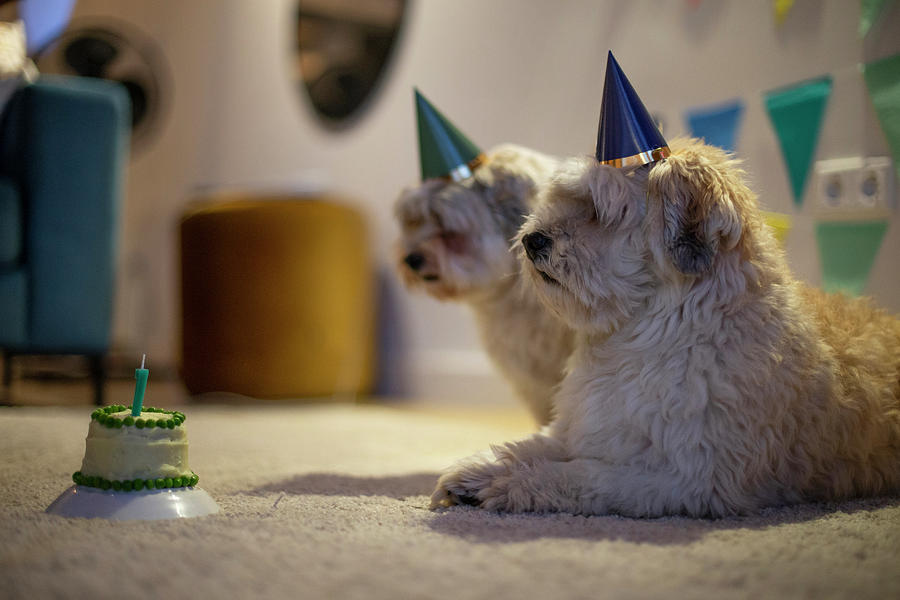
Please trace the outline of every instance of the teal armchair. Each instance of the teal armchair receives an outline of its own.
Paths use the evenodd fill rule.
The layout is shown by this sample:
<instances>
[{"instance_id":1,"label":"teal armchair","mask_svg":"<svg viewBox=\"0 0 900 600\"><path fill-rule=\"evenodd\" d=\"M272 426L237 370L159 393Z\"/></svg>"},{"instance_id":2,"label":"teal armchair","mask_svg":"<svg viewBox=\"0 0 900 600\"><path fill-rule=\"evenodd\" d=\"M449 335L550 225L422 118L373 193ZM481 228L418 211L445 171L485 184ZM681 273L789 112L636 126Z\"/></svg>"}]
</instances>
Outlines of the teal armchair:
<instances>
[{"instance_id":1,"label":"teal armchair","mask_svg":"<svg viewBox=\"0 0 900 600\"><path fill-rule=\"evenodd\" d=\"M109 350L114 286L118 217L128 156L130 113L128 95L119 84L96 79L45 76L15 92L0 121L0 347L4 355L4 382L7 387L11 379L10 363L16 354L76 354L90 356L96 403L102 403L105 356Z\"/></svg>"}]
</instances>

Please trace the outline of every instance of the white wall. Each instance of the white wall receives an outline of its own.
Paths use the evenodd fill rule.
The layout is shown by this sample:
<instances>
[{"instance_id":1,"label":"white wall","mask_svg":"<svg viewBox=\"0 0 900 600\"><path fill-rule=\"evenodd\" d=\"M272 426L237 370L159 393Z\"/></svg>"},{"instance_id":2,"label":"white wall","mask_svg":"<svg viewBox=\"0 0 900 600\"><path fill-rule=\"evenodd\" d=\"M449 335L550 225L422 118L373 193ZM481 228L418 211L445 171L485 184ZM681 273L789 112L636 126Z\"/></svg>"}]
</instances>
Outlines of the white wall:
<instances>
[{"instance_id":1,"label":"white wall","mask_svg":"<svg viewBox=\"0 0 900 600\"><path fill-rule=\"evenodd\" d=\"M681 116L687 108L742 97L747 106L737 148L767 208L794 214L795 228L787 246L799 277L820 282L811 215L793 208L787 179L762 102L762 91L829 73L835 78L816 158L887 155L887 150L856 65L900 51L900 8L897 4L864 43L857 36L859 2L799 0L783 26L776 26L769 1L705 0L695 8L690 1L622 1L422 0L414 2L392 68L367 113L348 131L333 133L319 126L290 76L293 4L292 0L154 0L81 0L77 14L114 14L132 22L159 40L169 55L175 87L175 100L166 128L153 148L132 162L123 236L123 274L117 323L120 341L171 361L177 354L177 283L175 226L195 184L322 182L360 206L370 218L374 251L381 265L390 264L390 247L396 231L391 220L391 204L400 188L418 179L417 146L411 88L416 85L483 149L508 140L560 155L593 152L607 50L611 48L647 106L665 116L667 137L686 131ZM468 314L461 307L407 295L390 279L405 342L402 355L388 357L407 366L413 392L430 396L509 400L509 392L488 370ZM900 250L900 232L895 211L867 291L889 309L900 313L900 282L893 263Z\"/></svg>"}]
</instances>

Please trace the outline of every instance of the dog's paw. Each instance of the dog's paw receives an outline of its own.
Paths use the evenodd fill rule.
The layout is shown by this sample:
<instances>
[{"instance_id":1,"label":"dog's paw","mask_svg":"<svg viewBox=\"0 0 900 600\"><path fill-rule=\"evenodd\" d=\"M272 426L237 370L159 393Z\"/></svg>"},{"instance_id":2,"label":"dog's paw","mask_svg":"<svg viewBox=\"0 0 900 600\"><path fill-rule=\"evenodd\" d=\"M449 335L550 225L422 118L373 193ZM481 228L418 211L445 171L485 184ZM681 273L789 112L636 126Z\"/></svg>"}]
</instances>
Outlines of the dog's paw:
<instances>
[{"instance_id":1,"label":"dog's paw","mask_svg":"<svg viewBox=\"0 0 900 600\"><path fill-rule=\"evenodd\" d=\"M507 469L501 463L477 463L462 466L441 476L431 497L431 509L461 505L477 506L487 508L494 495L492 491L496 480L503 477Z\"/></svg>"},{"instance_id":2,"label":"dog's paw","mask_svg":"<svg viewBox=\"0 0 900 600\"><path fill-rule=\"evenodd\" d=\"M579 514L592 514L582 505L586 498L575 488L565 482L565 478L561 476L561 463L539 462L532 465L498 462L482 468L465 468L449 473L441 478L432 497L432 509L457 505L473 505L486 510L513 513L538 512L569 512Z\"/></svg>"}]
</instances>

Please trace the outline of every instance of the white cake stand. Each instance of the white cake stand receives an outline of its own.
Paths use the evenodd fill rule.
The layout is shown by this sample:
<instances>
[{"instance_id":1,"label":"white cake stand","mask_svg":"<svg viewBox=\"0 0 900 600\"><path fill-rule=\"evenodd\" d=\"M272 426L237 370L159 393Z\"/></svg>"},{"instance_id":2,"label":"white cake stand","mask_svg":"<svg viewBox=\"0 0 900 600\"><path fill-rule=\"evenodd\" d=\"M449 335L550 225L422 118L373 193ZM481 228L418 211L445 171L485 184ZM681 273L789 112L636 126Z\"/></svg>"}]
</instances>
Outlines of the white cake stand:
<instances>
[{"instance_id":1,"label":"white cake stand","mask_svg":"<svg viewBox=\"0 0 900 600\"><path fill-rule=\"evenodd\" d=\"M198 517L218 513L219 507L208 493L198 487L169 488L124 492L77 485L73 485L65 491L46 509L47 513L73 518L102 518L112 520L157 520Z\"/></svg>"}]
</instances>

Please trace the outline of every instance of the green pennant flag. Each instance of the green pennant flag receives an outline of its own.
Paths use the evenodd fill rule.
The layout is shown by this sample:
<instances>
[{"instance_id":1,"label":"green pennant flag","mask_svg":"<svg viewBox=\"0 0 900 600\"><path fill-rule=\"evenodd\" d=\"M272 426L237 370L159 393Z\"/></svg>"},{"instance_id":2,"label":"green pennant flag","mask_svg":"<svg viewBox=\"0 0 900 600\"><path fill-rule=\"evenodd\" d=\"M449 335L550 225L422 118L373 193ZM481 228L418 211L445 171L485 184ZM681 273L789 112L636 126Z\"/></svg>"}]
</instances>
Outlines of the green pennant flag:
<instances>
[{"instance_id":1,"label":"green pennant flag","mask_svg":"<svg viewBox=\"0 0 900 600\"><path fill-rule=\"evenodd\" d=\"M768 92L764 97L769 116L779 140L791 184L795 205L801 206L808 172L815 153L820 128L826 104L831 92L832 80L829 75L820 79Z\"/></svg>"},{"instance_id":2,"label":"green pennant flag","mask_svg":"<svg viewBox=\"0 0 900 600\"><path fill-rule=\"evenodd\" d=\"M816 235L821 265L823 281L823 289L828 292L842 291L851 295L860 295L866 286L871 268L873 264L888 226L887 221L856 222L838 222L824 221L816 224Z\"/></svg>"},{"instance_id":3,"label":"green pennant flag","mask_svg":"<svg viewBox=\"0 0 900 600\"><path fill-rule=\"evenodd\" d=\"M900 54L863 65L863 72L868 91L883 131L890 147L898 177L900 177Z\"/></svg>"},{"instance_id":4,"label":"green pennant flag","mask_svg":"<svg viewBox=\"0 0 900 600\"><path fill-rule=\"evenodd\" d=\"M860 11L860 17L858 29L860 38L865 38L873 25L884 11L885 6L892 0L861 0Z\"/></svg>"}]
</instances>

